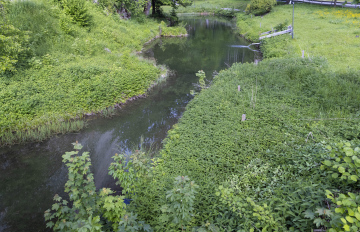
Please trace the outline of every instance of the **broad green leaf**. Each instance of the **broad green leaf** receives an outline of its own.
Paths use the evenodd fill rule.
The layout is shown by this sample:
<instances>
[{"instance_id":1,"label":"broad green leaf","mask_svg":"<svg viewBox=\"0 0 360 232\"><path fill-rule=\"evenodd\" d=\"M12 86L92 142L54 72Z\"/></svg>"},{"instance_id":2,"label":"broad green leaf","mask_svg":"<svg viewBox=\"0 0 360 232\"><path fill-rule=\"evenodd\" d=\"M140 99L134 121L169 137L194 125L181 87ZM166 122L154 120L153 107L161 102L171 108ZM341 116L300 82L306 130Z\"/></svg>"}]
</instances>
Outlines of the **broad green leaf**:
<instances>
[{"instance_id":1,"label":"broad green leaf","mask_svg":"<svg viewBox=\"0 0 360 232\"><path fill-rule=\"evenodd\" d=\"M338 170L340 173L344 173L345 172L345 168L341 166L338 168Z\"/></svg>"},{"instance_id":2,"label":"broad green leaf","mask_svg":"<svg viewBox=\"0 0 360 232\"><path fill-rule=\"evenodd\" d=\"M345 217L346 219L349 223L353 223L354 221L352 217L348 216Z\"/></svg>"},{"instance_id":3,"label":"broad green leaf","mask_svg":"<svg viewBox=\"0 0 360 232\"><path fill-rule=\"evenodd\" d=\"M349 224L348 226L347 224L343 226L344 230L346 231L350 231L350 229Z\"/></svg>"},{"instance_id":4,"label":"broad green leaf","mask_svg":"<svg viewBox=\"0 0 360 232\"><path fill-rule=\"evenodd\" d=\"M314 221L314 225L315 223L317 227L318 227L323 224L323 220L320 218L316 218Z\"/></svg>"},{"instance_id":5,"label":"broad green leaf","mask_svg":"<svg viewBox=\"0 0 360 232\"><path fill-rule=\"evenodd\" d=\"M333 163L329 160L325 160L324 163L326 166L331 166L332 164Z\"/></svg>"},{"instance_id":6,"label":"broad green leaf","mask_svg":"<svg viewBox=\"0 0 360 232\"><path fill-rule=\"evenodd\" d=\"M354 181L356 182L358 178L356 175L351 175L349 178Z\"/></svg>"},{"instance_id":7,"label":"broad green leaf","mask_svg":"<svg viewBox=\"0 0 360 232\"><path fill-rule=\"evenodd\" d=\"M351 208L347 207L347 209L349 216L354 216L355 213L354 212Z\"/></svg>"},{"instance_id":8,"label":"broad green leaf","mask_svg":"<svg viewBox=\"0 0 360 232\"><path fill-rule=\"evenodd\" d=\"M314 219L315 215L313 211L312 213L312 210L309 209L304 212L304 216L305 218Z\"/></svg>"},{"instance_id":9,"label":"broad green leaf","mask_svg":"<svg viewBox=\"0 0 360 232\"><path fill-rule=\"evenodd\" d=\"M344 160L346 163L352 163L352 159L349 157L345 157Z\"/></svg>"},{"instance_id":10,"label":"broad green leaf","mask_svg":"<svg viewBox=\"0 0 360 232\"><path fill-rule=\"evenodd\" d=\"M356 219L360 221L360 213L359 212L355 212L355 215Z\"/></svg>"}]
</instances>

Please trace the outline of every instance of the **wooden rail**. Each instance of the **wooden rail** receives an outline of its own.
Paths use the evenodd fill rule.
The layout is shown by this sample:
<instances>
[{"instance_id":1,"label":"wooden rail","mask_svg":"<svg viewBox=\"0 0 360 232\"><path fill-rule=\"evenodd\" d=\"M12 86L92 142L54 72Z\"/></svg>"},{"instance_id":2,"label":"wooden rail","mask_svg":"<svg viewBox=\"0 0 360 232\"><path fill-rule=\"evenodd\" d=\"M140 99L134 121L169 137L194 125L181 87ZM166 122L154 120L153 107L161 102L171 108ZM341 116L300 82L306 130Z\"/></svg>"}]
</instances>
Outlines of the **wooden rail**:
<instances>
[{"instance_id":1,"label":"wooden rail","mask_svg":"<svg viewBox=\"0 0 360 232\"><path fill-rule=\"evenodd\" d=\"M259 37L259 40L262 40L263 39L272 37L288 33L291 33L292 32L292 28L290 25L287 30L281 31L270 34L267 33L271 33L272 32L267 32L261 34L269 34L268 35Z\"/></svg>"}]
</instances>

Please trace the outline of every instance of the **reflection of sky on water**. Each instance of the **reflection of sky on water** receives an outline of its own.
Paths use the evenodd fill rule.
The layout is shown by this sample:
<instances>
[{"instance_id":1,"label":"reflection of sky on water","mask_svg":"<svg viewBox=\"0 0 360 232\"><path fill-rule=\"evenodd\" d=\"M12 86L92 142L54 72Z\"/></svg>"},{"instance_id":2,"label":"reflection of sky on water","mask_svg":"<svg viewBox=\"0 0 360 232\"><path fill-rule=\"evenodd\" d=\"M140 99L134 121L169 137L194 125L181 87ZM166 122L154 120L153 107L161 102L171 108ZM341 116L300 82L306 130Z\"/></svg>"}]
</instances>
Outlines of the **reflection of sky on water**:
<instances>
[{"instance_id":1,"label":"reflection of sky on water","mask_svg":"<svg viewBox=\"0 0 360 232\"><path fill-rule=\"evenodd\" d=\"M67 168L62 162L62 154L73 149L72 142L79 141L83 146L83 151L87 151L91 154L93 172L97 188L106 187L119 191L119 187L114 185L115 181L108 174L108 168L115 153L123 153L130 154L132 149L139 149L141 136L146 147L160 148L168 130L176 123L181 116L187 104L192 98L189 91L194 89L193 83L197 83L198 79L194 74L200 69L205 71L209 80L214 70L220 71L234 62L253 62L255 53L246 48L233 48L228 45L248 44L231 30L233 23L223 19L217 19L210 17L201 17L194 19L183 19L190 34L189 38L163 38L147 47L147 51L143 53L145 57L154 56L158 64L166 64L175 74L166 81L153 89L147 98L137 100L125 106L119 110L118 115L110 119L98 119L89 121L89 127L79 133L55 136L47 141L0 149L0 231L46 231L43 216L44 211L52 206L52 198L57 193L64 196L64 185L67 180Z\"/></svg>"}]
</instances>

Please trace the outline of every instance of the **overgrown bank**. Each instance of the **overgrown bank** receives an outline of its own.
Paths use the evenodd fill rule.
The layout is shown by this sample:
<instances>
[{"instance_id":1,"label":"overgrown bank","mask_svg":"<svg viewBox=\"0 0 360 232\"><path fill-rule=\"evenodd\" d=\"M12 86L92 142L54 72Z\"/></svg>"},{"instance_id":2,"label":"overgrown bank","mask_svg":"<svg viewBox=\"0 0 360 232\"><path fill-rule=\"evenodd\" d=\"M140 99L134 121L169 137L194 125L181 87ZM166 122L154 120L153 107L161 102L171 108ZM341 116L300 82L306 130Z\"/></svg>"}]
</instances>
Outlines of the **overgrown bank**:
<instances>
[{"instance_id":1,"label":"overgrown bank","mask_svg":"<svg viewBox=\"0 0 360 232\"><path fill-rule=\"evenodd\" d=\"M360 38L360 23L358 19L360 16L360 9L338 8L305 4L299 3L295 3L294 30L294 39L288 34L266 39L262 43L261 47L264 58L281 57L301 57L304 52L304 57L323 57L327 59L332 70L337 71L345 71L349 69L358 69L359 65L360 49L359 50ZM241 34L251 41L258 41L260 33L272 30L282 25L286 26L291 25L292 19L292 5L283 5L274 7L270 13L260 17L242 14L237 14L237 25Z\"/></svg>"},{"instance_id":2,"label":"overgrown bank","mask_svg":"<svg viewBox=\"0 0 360 232\"><path fill-rule=\"evenodd\" d=\"M360 137L360 97L359 93L360 73L352 70L335 70L325 59L314 56L302 58L292 53L279 58L266 59L258 64L236 64L216 76L211 87L206 89L203 72L199 72L201 92L189 104L180 122L169 131L159 158L150 161L143 151L135 151L130 157L115 155L109 172L123 188L122 196L112 196L111 190L105 188L96 192L89 167L90 161L87 152L78 157L78 151L66 153L63 157L69 169L69 180L65 186L73 205L56 196L52 210L45 211L45 218L54 230L65 229L75 231L86 227L96 230L121 231L310 231L314 229L334 231L357 231L360 226L359 197ZM131 198L129 206L124 204L124 197ZM77 143L75 149L82 149Z\"/></svg>"},{"instance_id":3,"label":"overgrown bank","mask_svg":"<svg viewBox=\"0 0 360 232\"><path fill-rule=\"evenodd\" d=\"M161 35L165 36L186 34L186 30L180 27L176 28L168 28L164 22L160 24L154 20L148 19L141 23L134 20L123 20L116 14L112 14L100 5L94 4L87 1L64 1L63 5L39 1L17 1L13 2L1 1L1 63L0 86L0 146L28 140L40 140L53 133L66 132L69 128L78 129L82 127L82 123L73 124L72 119L81 118L85 113L98 112L135 96L144 94L149 87L159 76L161 71L153 62L137 58L133 52L141 50L144 43L159 35L161 26ZM83 3L80 16L75 16L70 12L75 9L63 7L65 3L70 5Z\"/></svg>"},{"instance_id":4,"label":"overgrown bank","mask_svg":"<svg viewBox=\"0 0 360 232\"><path fill-rule=\"evenodd\" d=\"M160 212L161 205L166 203L165 190L171 188L171 179L179 175L187 175L200 186L194 205L193 226L209 221L227 231L256 231L255 227L261 229L266 228L270 231L308 231L325 225L312 223L318 215L308 219L305 211L314 212L318 209L325 208L333 212L335 207L328 208L325 189L340 191L344 193L357 190L358 182L348 183L335 179L320 170L320 163L330 158L325 146L336 141L350 141L359 146L360 132L359 84L360 77L358 72L336 74L331 71L323 59L267 59L258 64L237 64L217 76L211 88L202 91L188 106L181 120L168 134L159 164L155 169L157 174L153 180L154 185L135 198L136 211L142 218L156 226L160 215L146 212ZM246 114L247 120L242 121L242 114ZM136 200L140 200L142 204L136 204ZM262 213L259 207L266 208ZM143 199L149 199L149 205Z\"/></svg>"},{"instance_id":5,"label":"overgrown bank","mask_svg":"<svg viewBox=\"0 0 360 232\"><path fill-rule=\"evenodd\" d=\"M96 192L89 167L90 161L88 153L68 152L62 157L69 168L69 180L65 186L70 198L75 204L70 208L67 202L56 196L52 210L45 211L45 218L56 231L64 229L75 231L85 227L100 231L232 231L309 231L316 229L335 231L357 231L359 224L359 207L360 128L359 89L360 77L359 72L333 73L324 59L316 58L265 59L258 64L236 64L216 76L211 87L203 90L189 104L179 123L169 132L159 158L150 160L143 151L135 151L130 157L116 154L108 171L123 188L122 196L111 196L111 190L105 188ZM130 205L124 205L124 197L131 198ZM82 149L78 144L74 144L76 149ZM94 206L87 210L88 205Z\"/></svg>"}]
</instances>

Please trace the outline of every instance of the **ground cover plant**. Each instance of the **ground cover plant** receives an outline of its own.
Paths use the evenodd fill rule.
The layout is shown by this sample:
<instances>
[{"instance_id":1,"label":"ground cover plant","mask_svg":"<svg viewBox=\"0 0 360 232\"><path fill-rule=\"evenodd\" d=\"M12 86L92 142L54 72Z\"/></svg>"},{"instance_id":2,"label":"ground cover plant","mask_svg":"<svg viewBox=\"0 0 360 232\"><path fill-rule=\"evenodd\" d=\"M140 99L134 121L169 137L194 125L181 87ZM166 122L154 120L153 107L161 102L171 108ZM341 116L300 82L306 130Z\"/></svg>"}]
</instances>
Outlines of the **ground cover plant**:
<instances>
[{"instance_id":1,"label":"ground cover plant","mask_svg":"<svg viewBox=\"0 0 360 232\"><path fill-rule=\"evenodd\" d=\"M301 57L304 50L304 57L314 57L312 56L324 57L327 59L332 70L340 70L355 69L359 68L359 63L360 51L359 47L360 37L359 19L360 9L338 8L297 3L295 3L294 39L292 40L290 34L267 39L262 43L262 50L265 58L278 57ZM238 15L237 25L241 34L251 41L257 41L261 33L274 29L278 25L287 21L289 26L292 21L292 5L281 5L274 8L272 12L261 17L255 17L251 15Z\"/></svg>"},{"instance_id":2,"label":"ground cover plant","mask_svg":"<svg viewBox=\"0 0 360 232\"><path fill-rule=\"evenodd\" d=\"M116 154L108 172L122 185L124 196L131 199L121 216L129 215L121 219L112 217L114 229L117 225L124 229L119 231L132 231L120 226L133 225L134 231L178 231L310 231L314 228L332 231L356 231L359 217L358 172L360 153L360 116L358 88L360 75L356 72L335 73L330 70L325 60L320 58L276 58L264 60L257 65L251 64L236 64L216 76L210 88L203 88L189 104L180 122L169 132L160 156L151 160L141 151L135 151L130 157ZM93 226L99 224L104 228L104 212L100 210L95 215L103 219L94 221ZM57 223L61 223L62 213L57 217ZM68 152L64 157L72 162ZM81 220L88 219L91 215L87 214ZM126 224L124 220L137 220ZM56 215L48 211L46 215ZM59 211L56 206L52 210Z\"/></svg>"},{"instance_id":3,"label":"ground cover plant","mask_svg":"<svg viewBox=\"0 0 360 232\"><path fill-rule=\"evenodd\" d=\"M71 128L76 130L82 127L83 123L73 125L72 119L79 119L86 113L99 112L127 100L132 97L144 94L151 84L159 77L160 71L152 62L137 58L133 52L141 50L144 43L160 35L159 25L164 36L186 34L186 30L180 27L174 28L168 28L165 23L160 23L150 18L141 24L135 20L121 20L118 14L113 14L101 6L82 0L71 0L57 3L38 1L19 1L11 2L1 1L1 23L2 27L1 31L0 116L0 146L17 142L33 140L41 140L51 134L64 131L56 128Z\"/></svg>"},{"instance_id":4,"label":"ground cover plant","mask_svg":"<svg viewBox=\"0 0 360 232\"><path fill-rule=\"evenodd\" d=\"M204 90L191 102L179 123L168 134L161 158L162 162L155 168L158 174L154 182L159 187L152 189L160 195L163 188L168 188L172 177L184 172L200 186L194 207L196 212L193 224L209 221L224 229L246 231L266 228L270 231L309 231L313 228L322 227L306 217L305 210L313 212L320 208L327 207L325 189L335 189L343 191L356 190L356 184L351 187L341 185L320 170L320 165L328 156L325 144L338 140L355 140L358 146L360 137L358 95L359 74L354 72L343 74L335 74L328 70L326 61L319 59L273 59L263 61L256 66L252 64L236 64L230 69L222 72L216 77L213 85L208 89ZM151 207L156 212L157 205L137 205L138 215L148 222L156 221L157 215L140 213ZM247 120L242 121L242 114L246 114ZM353 120L344 120L340 118L357 118ZM240 84L242 91L237 91ZM152 195L144 194L147 198Z\"/></svg>"}]
</instances>

